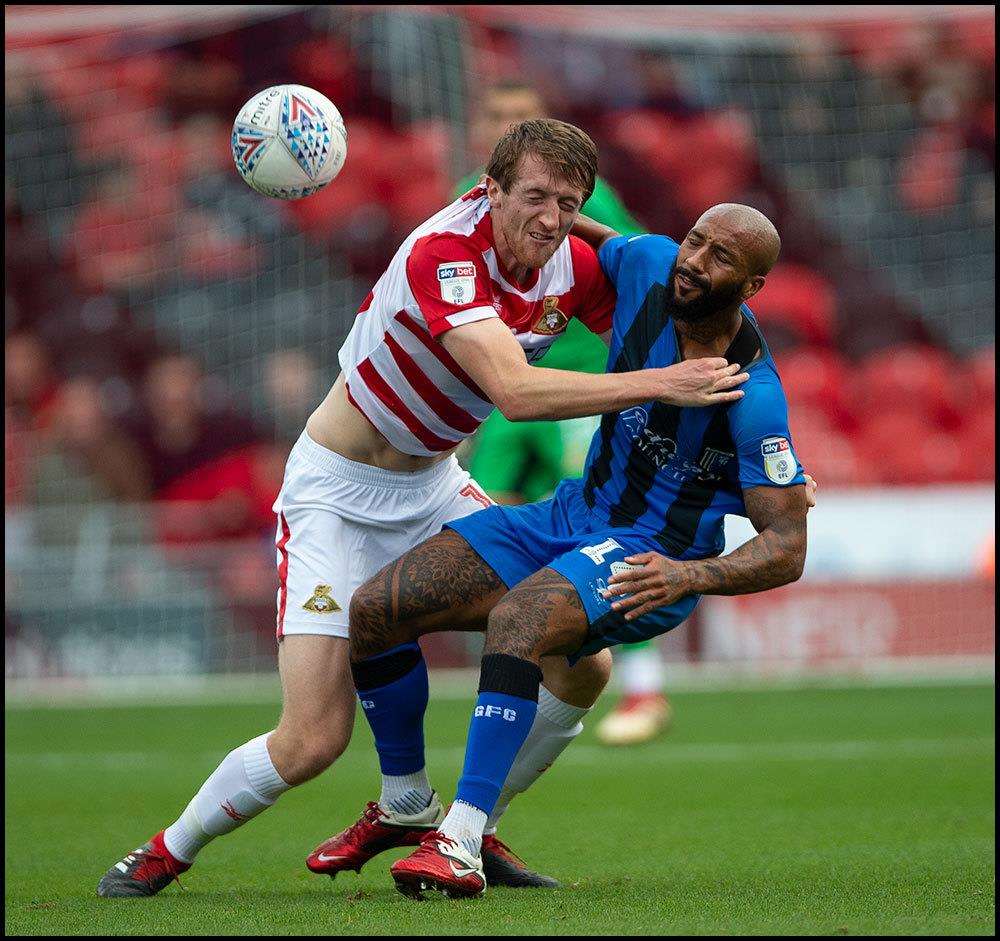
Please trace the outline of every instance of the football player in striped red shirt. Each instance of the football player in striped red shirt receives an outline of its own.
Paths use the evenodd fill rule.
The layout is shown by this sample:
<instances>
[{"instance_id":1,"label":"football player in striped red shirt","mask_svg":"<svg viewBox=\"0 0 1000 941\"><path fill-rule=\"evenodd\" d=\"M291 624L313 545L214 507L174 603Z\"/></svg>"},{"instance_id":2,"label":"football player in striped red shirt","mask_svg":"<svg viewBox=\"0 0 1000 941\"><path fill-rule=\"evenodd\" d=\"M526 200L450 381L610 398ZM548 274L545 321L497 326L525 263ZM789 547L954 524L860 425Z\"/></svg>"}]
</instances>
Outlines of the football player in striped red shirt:
<instances>
[{"instance_id":1,"label":"football player in striped red shirt","mask_svg":"<svg viewBox=\"0 0 1000 941\"><path fill-rule=\"evenodd\" d=\"M666 367L613 374L576 373L533 366L575 316L601 336L609 329L616 298L591 247L568 233L594 186L598 152L587 134L558 120L540 119L514 124L496 145L485 180L410 234L367 297L339 354L341 374L292 449L277 500L277 636L284 705L278 725L228 753L177 820L109 869L97 888L101 896L153 895L190 866L203 846L268 809L284 791L319 774L333 763L350 740L355 711L355 685L370 722L380 725L382 789L355 824L320 845L306 861L312 871L334 875L394 846L414 845L443 820L444 810L424 771L422 722L428 694L426 666L417 643L394 649L352 678L348 650L348 612L353 592L376 572L448 523L490 503L453 454L495 407L512 420L563 419L615 411L653 401L696 407L738 400L743 377L722 358L692 360ZM565 658L546 659L536 720L507 780L483 842L484 871L489 884L551 886L555 881L533 872L495 836L496 821L513 796L530 785L575 736L610 675L610 655L605 650L569 666ZM412 705L408 719L379 708L367 691L395 683ZM483 585L463 585L466 571L434 573L451 591L483 597Z\"/></svg>"}]
</instances>

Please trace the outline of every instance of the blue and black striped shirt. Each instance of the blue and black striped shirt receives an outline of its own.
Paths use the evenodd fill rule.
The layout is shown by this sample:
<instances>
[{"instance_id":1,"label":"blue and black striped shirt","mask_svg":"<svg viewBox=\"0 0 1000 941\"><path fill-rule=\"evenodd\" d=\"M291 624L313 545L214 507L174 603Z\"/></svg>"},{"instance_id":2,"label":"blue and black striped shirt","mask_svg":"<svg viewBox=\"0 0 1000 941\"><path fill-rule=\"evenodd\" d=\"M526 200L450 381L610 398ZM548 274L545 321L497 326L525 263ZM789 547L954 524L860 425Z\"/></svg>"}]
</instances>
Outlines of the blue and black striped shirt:
<instances>
[{"instance_id":1,"label":"blue and black striped shirt","mask_svg":"<svg viewBox=\"0 0 1000 941\"><path fill-rule=\"evenodd\" d=\"M653 402L604 416L591 444L584 472L584 496L592 514L614 526L649 531L673 558L696 559L720 554L724 547L723 521L726 514L746 516L742 490L759 486L786 486L804 483L804 475L791 447L785 396L771 355L750 309L742 307L743 324L725 356L731 362L739 362L751 377L743 384L744 398L731 404L700 408L685 408ZM650 235L610 239L599 251L601 264L617 291L607 372L623 372L675 364L680 356L675 326L666 312L667 282L678 252L679 244L663 236Z\"/></svg>"}]
</instances>

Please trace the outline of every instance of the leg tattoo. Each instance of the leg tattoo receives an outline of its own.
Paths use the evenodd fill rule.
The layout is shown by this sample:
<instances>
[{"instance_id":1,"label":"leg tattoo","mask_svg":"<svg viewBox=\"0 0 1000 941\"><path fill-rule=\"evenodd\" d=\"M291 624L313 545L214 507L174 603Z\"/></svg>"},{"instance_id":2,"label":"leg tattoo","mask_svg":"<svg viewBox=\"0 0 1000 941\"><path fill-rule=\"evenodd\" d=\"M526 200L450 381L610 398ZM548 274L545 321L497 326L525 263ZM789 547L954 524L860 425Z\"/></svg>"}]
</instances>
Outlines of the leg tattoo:
<instances>
[{"instance_id":1,"label":"leg tattoo","mask_svg":"<svg viewBox=\"0 0 1000 941\"><path fill-rule=\"evenodd\" d=\"M492 653L504 653L537 663L543 655L555 653L571 653L582 644L586 636L588 620L577 591L567 579L550 568L545 568L526 579L508 592L490 614L484 655Z\"/></svg>"},{"instance_id":2,"label":"leg tattoo","mask_svg":"<svg viewBox=\"0 0 1000 941\"><path fill-rule=\"evenodd\" d=\"M351 657L355 661L370 657L436 630L482 630L491 608L506 590L502 581L460 535L447 529L427 540L384 568L355 592L350 605L350 629Z\"/></svg>"}]
</instances>

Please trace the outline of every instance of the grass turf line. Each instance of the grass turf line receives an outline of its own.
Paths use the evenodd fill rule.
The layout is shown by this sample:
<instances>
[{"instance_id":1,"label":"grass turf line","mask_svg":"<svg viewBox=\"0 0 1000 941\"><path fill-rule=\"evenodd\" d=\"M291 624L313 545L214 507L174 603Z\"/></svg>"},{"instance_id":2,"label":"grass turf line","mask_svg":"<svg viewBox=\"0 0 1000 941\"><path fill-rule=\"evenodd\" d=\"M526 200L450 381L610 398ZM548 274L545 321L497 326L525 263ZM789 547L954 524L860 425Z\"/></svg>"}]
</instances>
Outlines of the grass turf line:
<instances>
[{"instance_id":1,"label":"grass turf line","mask_svg":"<svg viewBox=\"0 0 1000 941\"><path fill-rule=\"evenodd\" d=\"M765 933L788 934L991 934L994 930L994 718L992 686L724 691L676 696L677 727L670 735L642 747L604 751L587 730L529 794L518 797L500 832L533 866L567 883L562 891L491 890L482 901L413 903L395 892L386 868L402 851L386 854L333 882L306 872L303 858L319 841L352 821L377 791L377 766L368 730L359 720L353 744L331 772L283 796L274 809L205 850L193 870L153 900L96 899L95 884L107 867L173 818L226 751L273 725L278 706L256 705L14 710L6 715L6 931L10 933L141 934L586 934ZM432 703L427 717L429 773L445 799L452 796L473 697L466 701Z\"/></svg>"}]
</instances>

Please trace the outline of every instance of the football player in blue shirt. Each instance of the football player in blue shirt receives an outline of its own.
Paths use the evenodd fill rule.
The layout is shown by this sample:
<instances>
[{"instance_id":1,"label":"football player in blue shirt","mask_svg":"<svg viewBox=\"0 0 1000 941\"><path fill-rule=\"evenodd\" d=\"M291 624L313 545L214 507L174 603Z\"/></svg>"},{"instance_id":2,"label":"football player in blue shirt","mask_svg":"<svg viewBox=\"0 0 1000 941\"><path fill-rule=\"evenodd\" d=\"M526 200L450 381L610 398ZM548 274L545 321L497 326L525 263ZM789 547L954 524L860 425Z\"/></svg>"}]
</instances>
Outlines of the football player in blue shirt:
<instances>
[{"instance_id":1,"label":"football player in blue shirt","mask_svg":"<svg viewBox=\"0 0 1000 941\"><path fill-rule=\"evenodd\" d=\"M573 231L598 247L602 268L618 290L607 366L610 373L665 366L693 357L722 357L741 366L745 376L740 399L724 405L688 409L656 402L605 415L590 447L583 479L562 481L551 500L524 506L494 506L455 522L384 569L355 593L350 609L351 657L356 686L381 756L401 754L422 739L422 715L411 715L408 677L418 636L438 630L487 628L478 697L470 725L465 764L456 799L439 830L428 833L415 853L390 867L398 889L417 898L428 887L455 896L474 896L486 891L479 851L483 829L536 716L542 656L566 655L571 661L609 646L658 636L685 621L704 594L735 595L767 590L799 579L805 559L807 498L804 474L792 451L784 393L764 336L745 302L760 290L780 251L779 235L765 215L747 206L724 203L705 212L679 244L661 235L626 237L584 218ZM759 535L723 558L725 514L749 517Z\"/></svg>"}]
</instances>

